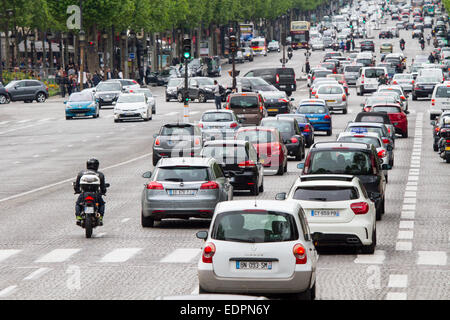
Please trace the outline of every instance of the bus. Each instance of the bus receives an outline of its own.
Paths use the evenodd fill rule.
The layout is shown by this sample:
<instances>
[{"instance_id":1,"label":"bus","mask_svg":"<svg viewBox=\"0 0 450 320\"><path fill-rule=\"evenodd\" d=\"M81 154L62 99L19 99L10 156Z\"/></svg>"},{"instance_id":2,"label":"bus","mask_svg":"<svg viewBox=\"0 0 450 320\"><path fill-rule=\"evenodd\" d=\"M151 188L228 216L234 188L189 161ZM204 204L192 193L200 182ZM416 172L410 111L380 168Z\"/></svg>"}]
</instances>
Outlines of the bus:
<instances>
[{"instance_id":1,"label":"bus","mask_svg":"<svg viewBox=\"0 0 450 320\"><path fill-rule=\"evenodd\" d=\"M267 53L267 46L266 39L263 37L257 37L259 38L254 38L251 42L251 47L252 49L255 54L261 54L266 55Z\"/></svg>"},{"instance_id":2,"label":"bus","mask_svg":"<svg viewBox=\"0 0 450 320\"><path fill-rule=\"evenodd\" d=\"M307 21L292 21L291 24L290 32L291 40L291 45L293 49L304 48L308 48L309 37L310 27L310 23Z\"/></svg>"}]
</instances>

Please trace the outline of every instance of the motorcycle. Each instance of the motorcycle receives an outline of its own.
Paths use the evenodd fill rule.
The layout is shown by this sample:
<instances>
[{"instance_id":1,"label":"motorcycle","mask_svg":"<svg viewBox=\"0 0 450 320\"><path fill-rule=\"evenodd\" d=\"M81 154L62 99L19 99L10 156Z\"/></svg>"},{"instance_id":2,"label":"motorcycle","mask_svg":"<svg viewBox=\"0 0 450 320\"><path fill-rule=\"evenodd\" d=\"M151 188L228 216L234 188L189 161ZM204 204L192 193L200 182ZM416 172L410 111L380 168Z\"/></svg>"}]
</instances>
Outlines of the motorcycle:
<instances>
[{"instance_id":1,"label":"motorcycle","mask_svg":"<svg viewBox=\"0 0 450 320\"><path fill-rule=\"evenodd\" d=\"M292 59L293 53L290 51L288 51L288 58L289 60Z\"/></svg>"},{"instance_id":2,"label":"motorcycle","mask_svg":"<svg viewBox=\"0 0 450 320\"><path fill-rule=\"evenodd\" d=\"M425 45L422 41L421 45L421 49L424 50L425 46Z\"/></svg>"},{"instance_id":3,"label":"motorcycle","mask_svg":"<svg viewBox=\"0 0 450 320\"><path fill-rule=\"evenodd\" d=\"M450 163L450 129L441 129L440 133L439 150L440 157L446 161L446 163Z\"/></svg>"}]
</instances>

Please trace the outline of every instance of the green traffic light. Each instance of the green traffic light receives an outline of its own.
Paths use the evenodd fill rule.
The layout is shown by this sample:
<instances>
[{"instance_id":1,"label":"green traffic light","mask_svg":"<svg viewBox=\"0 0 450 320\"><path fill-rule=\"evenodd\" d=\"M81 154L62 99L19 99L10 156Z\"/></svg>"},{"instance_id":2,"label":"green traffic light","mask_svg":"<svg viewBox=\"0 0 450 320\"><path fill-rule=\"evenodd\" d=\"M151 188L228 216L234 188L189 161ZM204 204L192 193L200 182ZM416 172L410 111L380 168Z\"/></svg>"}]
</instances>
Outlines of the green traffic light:
<instances>
[{"instance_id":1,"label":"green traffic light","mask_svg":"<svg viewBox=\"0 0 450 320\"><path fill-rule=\"evenodd\" d=\"M184 52L183 56L184 56L185 59L190 59L191 55L190 52Z\"/></svg>"}]
</instances>

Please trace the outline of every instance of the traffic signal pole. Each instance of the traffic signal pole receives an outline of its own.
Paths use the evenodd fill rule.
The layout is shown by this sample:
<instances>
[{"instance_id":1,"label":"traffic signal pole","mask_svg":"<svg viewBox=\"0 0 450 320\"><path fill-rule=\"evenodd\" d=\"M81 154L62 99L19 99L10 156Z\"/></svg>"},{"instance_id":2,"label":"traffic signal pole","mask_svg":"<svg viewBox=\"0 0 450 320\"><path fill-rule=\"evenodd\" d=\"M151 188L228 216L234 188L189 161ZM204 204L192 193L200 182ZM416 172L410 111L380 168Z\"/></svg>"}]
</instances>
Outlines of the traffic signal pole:
<instances>
[{"instance_id":1,"label":"traffic signal pole","mask_svg":"<svg viewBox=\"0 0 450 320\"><path fill-rule=\"evenodd\" d=\"M189 123L189 98L188 77L188 62L191 57L191 39L189 38L184 38L183 43L183 56L185 60L184 63L185 63L184 70L185 70L184 79L185 80L183 96L184 106L184 122Z\"/></svg>"}]
</instances>

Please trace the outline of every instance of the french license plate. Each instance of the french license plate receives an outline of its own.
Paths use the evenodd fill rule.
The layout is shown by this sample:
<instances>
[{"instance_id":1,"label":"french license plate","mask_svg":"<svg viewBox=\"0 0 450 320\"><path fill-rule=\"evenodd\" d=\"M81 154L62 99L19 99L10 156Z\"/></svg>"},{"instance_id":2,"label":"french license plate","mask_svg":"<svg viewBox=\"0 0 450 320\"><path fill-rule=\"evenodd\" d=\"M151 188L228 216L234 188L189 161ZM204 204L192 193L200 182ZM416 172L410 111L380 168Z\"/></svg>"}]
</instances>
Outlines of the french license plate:
<instances>
[{"instance_id":1,"label":"french license plate","mask_svg":"<svg viewBox=\"0 0 450 320\"><path fill-rule=\"evenodd\" d=\"M245 115L239 115L240 114L236 115L239 117L237 118L245 118Z\"/></svg>"},{"instance_id":2,"label":"french license plate","mask_svg":"<svg viewBox=\"0 0 450 320\"><path fill-rule=\"evenodd\" d=\"M243 270L247 269L248 270L272 270L272 262L266 262L240 261L236 261L236 269Z\"/></svg>"},{"instance_id":3,"label":"french license plate","mask_svg":"<svg viewBox=\"0 0 450 320\"><path fill-rule=\"evenodd\" d=\"M317 118L309 118L309 120L316 121L319 119Z\"/></svg>"},{"instance_id":4,"label":"french license plate","mask_svg":"<svg viewBox=\"0 0 450 320\"><path fill-rule=\"evenodd\" d=\"M88 214L90 214L94 213L94 207L85 207L85 208L84 212Z\"/></svg>"},{"instance_id":5,"label":"french license plate","mask_svg":"<svg viewBox=\"0 0 450 320\"><path fill-rule=\"evenodd\" d=\"M175 189L170 189L168 190L167 191L168 195L172 195L170 196L177 195L185 195L190 196L195 195L196 191L197 190L193 190Z\"/></svg>"},{"instance_id":6,"label":"french license plate","mask_svg":"<svg viewBox=\"0 0 450 320\"><path fill-rule=\"evenodd\" d=\"M335 100L326 100L327 103L334 103L337 101Z\"/></svg>"},{"instance_id":7,"label":"french license plate","mask_svg":"<svg viewBox=\"0 0 450 320\"><path fill-rule=\"evenodd\" d=\"M266 111L273 112L278 112L278 109L269 109Z\"/></svg>"},{"instance_id":8,"label":"french license plate","mask_svg":"<svg viewBox=\"0 0 450 320\"><path fill-rule=\"evenodd\" d=\"M311 216L320 217L337 217L340 215L338 210L311 210Z\"/></svg>"},{"instance_id":9,"label":"french license plate","mask_svg":"<svg viewBox=\"0 0 450 320\"><path fill-rule=\"evenodd\" d=\"M112 98L104 98L103 100L106 102L111 102L112 100Z\"/></svg>"},{"instance_id":10,"label":"french license plate","mask_svg":"<svg viewBox=\"0 0 450 320\"><path fill-rule=\"evenodd\" d=\"M77 116L84 116L87 114L83 113L78 113Z\"/></svg>"},{"instance_id":11,"label":"french license plate","mask_svg":"<svg viewBox=\"0 0 450 320\"><path fill-rule=\"evenodd\" d=\"M431 89L434 87L432 86L424 86L424 89Z\"/></svg>"},{"instance_id":12,"label":"french license plate","mask_svg":"<svg viewBox=\"0 0 450 320\"><path fill-rule=\"evenodd\" d=\"M286 85L280 85L280 88L286 88Z\"/></svg>"}]
</instances>

